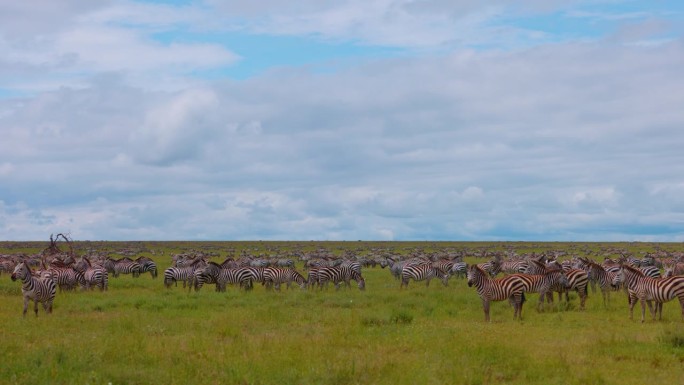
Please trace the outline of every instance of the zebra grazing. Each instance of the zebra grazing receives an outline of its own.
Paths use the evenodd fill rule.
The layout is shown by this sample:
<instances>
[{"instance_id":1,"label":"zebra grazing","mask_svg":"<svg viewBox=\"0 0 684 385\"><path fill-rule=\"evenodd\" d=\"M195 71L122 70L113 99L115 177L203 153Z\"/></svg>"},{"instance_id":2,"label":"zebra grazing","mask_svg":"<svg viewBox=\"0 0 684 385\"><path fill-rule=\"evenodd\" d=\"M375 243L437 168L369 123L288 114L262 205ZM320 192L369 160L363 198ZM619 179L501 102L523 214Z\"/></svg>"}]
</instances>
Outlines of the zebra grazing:
<instances>
[{"instance_id":1,"label":"zebra grazing","mask_svg":"<svg viewBox=\"0 0 684 385\"><path fill-rule=\"evenodd\" d=\"M264 282L268 289L272 285L276 290L280 291L280 287L281 283L286 283L288 290L292 282L296 282L300 287L302 289L306 288L306 284L307 282L302 275L293 268L268 267L264 269Z\"/></svg>"},{"instance_id":2,"label":"zebra grazing","mask_svg":"<svg viewBox=\"0 0 684 385\"><path fill-rule=\"evenodd\" d=\"M648 302L649 309L655 321L656 311L659 312L659 319L662 319L662 304L678 297L682 311L682 318L684 321L684 276L677 276L659 279L654 279L646 276L639 270L623 264L615 279L616 283L625 282L629 295L630 319L633 319L633 308L636 303L636 299L640 301L642 310L642 317L641 322L645 322L645 302ZM651 301L655 301L657 307L654 312Z\"/></svg>"},{"instance_id":3,"label":"zebra grazing","mask_svg":"<svg viewBox=\"0 0 684 385\"><path fill-rule=\"evenodd\" d=\"M440 278L444 286L448 286L449 275L445 272L429 263L423 264L410 264L405 266L402 271L402 280L399 288L407 287L410 279L417 281L426 280L426 287L428 287L432 278Z\"/></svg>"},{"instance_id":4,"label":"zebra grazing","mask_svg":"<svg viewBox=\"0 0 684 385\"><path fill-rule=\"evenodd\" d=\"M361 274L349 266L343 266L330 267L324 267L318 268L316 274L319 288L323 288L328 282L333 282L337 290L339 290L339 283L344 282L347 287L351 288L350 282L352 279L356 281L359 289L361 290L365 290L365 281Z\"/></svg>"},{"instance_id":5,"label":"zebra grazing","mask_svg":"<svg viewBox=\"0 0 684 385\"><path fill-rule=\"evenodd\" d=\"M19 278L22 282L22 293L24 302L23 311L23 315L25 318L28 308L29 300L34 300L34 310L37 317L38 314L38 302L42 303L45 311L51 313L54 299L56 295L56 285L54 281L50 279L44 279L33 277L31 269L25 262L20 262L15 268L11 276L12 282Z\"/></svg>"},{"instance_id":6,"label":"zebra grazing","mask_svg":"<svg viewBox=\"0 0 684 385\"><path fill-rule=\"evenodd\" d=\"M467 273L467 280L469 288L474 285L482 301L485 317L485 321L490 322L490 301L500 301L508 299L514 308L514 319L521 317L522 309L525 298L524 294L525 290L524 283L514 275L511 275L496 279L490 278L489 273L476 265L469 265Z\"/></svg>"}]
</instances>

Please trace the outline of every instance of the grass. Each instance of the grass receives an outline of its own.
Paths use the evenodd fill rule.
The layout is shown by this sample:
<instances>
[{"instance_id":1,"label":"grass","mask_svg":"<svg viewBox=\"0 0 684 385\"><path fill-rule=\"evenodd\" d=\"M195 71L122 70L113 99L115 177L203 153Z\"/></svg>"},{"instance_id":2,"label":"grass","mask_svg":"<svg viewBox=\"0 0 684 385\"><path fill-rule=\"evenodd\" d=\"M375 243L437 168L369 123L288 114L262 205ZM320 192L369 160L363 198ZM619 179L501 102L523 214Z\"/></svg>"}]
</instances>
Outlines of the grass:
<instances>
[{"instance_id":1,"label":"grass","mask_svg":"<svg viewBox=\"0 0 684 385\"><path fill-rule=\"evenodd\" d=\"M296 289L271 292L259 286L249 293L230 287L226 293L215 293L212 285L195 294L179 288L164 289L161 277L153 281L150 276L110 278L110 291L57 293L53 314L21 317L22 302L19 283L10 281L8 274L0 276L0 351L0 382L14 384L147 384L151 383L262 384L601 384L684 383L684 326L677 301L665 305L662 322L629 321L626 295L614 292L608 309L603 307L600 293L590 294L585 312L576 311L577 295L571 295L571 309L536 312L537 295L529 295L521 322L512 320L513 309L505 302L493 303L491 314L493 322L486 324L478 294L462 280L452 279L448 288L433 280L429 288L413 282L404 290L388 271L378 268L364 270L367 286L366 292L345 289L309 292ZM147 244L147 250L165 250L164 256L153 256L162 270L170 264L170 253L186 248L227 247L212 243ZM332 247L359 247L355 242ZM252 244L234 244L230 247L256 247ZM399 249L415 246L391 244ZM0 252L18 252L13 247Z\"/></svg>"}]
</instances>

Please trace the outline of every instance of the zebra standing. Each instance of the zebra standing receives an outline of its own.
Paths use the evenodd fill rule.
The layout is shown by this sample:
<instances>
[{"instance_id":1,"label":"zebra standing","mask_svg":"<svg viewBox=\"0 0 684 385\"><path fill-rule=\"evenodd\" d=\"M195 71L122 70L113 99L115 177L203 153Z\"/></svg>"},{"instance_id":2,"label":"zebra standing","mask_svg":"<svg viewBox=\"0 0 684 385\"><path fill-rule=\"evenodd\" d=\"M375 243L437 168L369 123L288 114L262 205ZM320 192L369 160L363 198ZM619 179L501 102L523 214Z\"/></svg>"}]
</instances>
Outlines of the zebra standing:
<instances>
[{"instance_id":1,"label":"zebra standing","mask_svg":"<svg viewBox=\"0 0 684 385\"><path fill-rule=\"evenodd\" d=\"M654 279L646 276L639 270L623 264L618 274L615 278L615 282L624 282L628 288L630 311L630 320L633 316L633 308L636 303L636 299L640 301L642 310L642 318L641 322L645 322L645 302L648 301L648 306L654 320L657 310L659 313L659 319L662 319L662 304L678 297L682 311L682 317L684 321L684 276L677 276L660 279ZM655 312L650 301L655 301L657 307Z\"/></svg>"},{"instance_id":2,"label":"zebra standing","mask_svg":"<svg viewBox=\"0 0 684 385\"><path fill-rule=\"evenodd\" d=\"M476 265L471 265L468 267L467 278L469 287L475 286L476 289L482 301L485 317L485 321L490 322L490 301L500 301L508 299L514 308L514 319L521 317L522 309L525 298L524 294L525 288L523 282L514 275L511 275L496 279L490 278L489 273Z\"/></svg>"},{"instance_id":3,"label":"zebra standing","mask_svg":"<svg viewBox=\"0 0 684 385\"><path fill-rule=\"evenodd\" d=\"M182 281L184 289L187 285L191 289L194 281L195 275L195 270L196 270L205 266L205 263L203 259L199 258L194 261L188 266L182 267L178 267L174 266L167 268L164 272L164 285L169 289L173 283L177 284L178 281Z\"/></svg>"},{"instance_id":4,"label":"zebra standing","mask_svg":"<svg viewBox=\"0 0 684 385\"><path fill-rule=\"evenodd\" d=\"M464 262L455 262L452 267L451 271L449 272L451 275L455 275L459 278L463 279L466 276L467 270L468 265Z\"/></svg>"},{"instance_id":5,"label":"zebra standing","mask_svg":"<svg viewBox=\"0 0 684 385\"><path fill-rule=\"evenodd\" d=\"M427 288L432 278L440 278L444 286L448 286L449 275L442 270L429 263L425 263L423 264L410 264L405 266L402 271L402 280L399 288L407 287L410 279L417 281L425 280Z\"/></svg>"},{"instance_id":6,"label":"zebra standing","mask_svg":"<svg viewBox=\"0 0 684 385\"><path fill-rule=\"evenodd\" d=\"M45 311L51 313L54 299L56 295L56 285L54 281L50 279L42 279L33 277L31 269L25 262L20 262L15 268L11 276L12 282L19 278L22 282L23 308L23 315L25 318L30 300L34 300L34 310L37 317L38 314L38 302L42 303Z\"/></svg>"},{"instance_id":7,"label":"zebra standing","mask_svg":"<svg viewBox=\"0 0 684 385\"><path fill-rule=\"evenodd\" d=\"M610 293L613 289L613 279L616 273L609 273L600 265L588 259L580 259L581 263L588 274L588 279L594 283L599 285L602 293L604 308L610 302Z\"/></svg>"},{"instance_id":8,"label":"zebra standing","mask_svg":"<svg viewBox=\"0 0 684 385\"><path fill-rule=\"evenodd\" d=\"M106 291L108 288L108 273L105 268L98 266L93 266L88 258L84 257L74 265L74 269L83 276L83 286L86 290L96 286L102 291Z\"/></svg>"},{"instance_id":9,"label":"zebra standing","mask_svg":"<svg viewBox=\"0 0 684 385\"><path fill-rule=\"evenodd\" d=\"M156 278L158 274L157 267L156 263L151 259L147 257L141 256L134 261L140 265L140 273L142 274L146 272L149 272L153 279Z\"/></svg>"},{"instance_id":10,"label":"zebra standing","mask_svg":"<svg viewBox=\"0 0 684 385\"><path fill-rule=\"evenodd\" d=\"M517 278L523 282L525 288L525 292L535 292L539 293L538 311L542 309L544 305L544 300L548 293L552 303L553 301L553 296L552 291L563 292L568 285L568 279L562 271L561 269L545 270L542 274L513 274L512 276Z\"/></svg>"}]
</instances>

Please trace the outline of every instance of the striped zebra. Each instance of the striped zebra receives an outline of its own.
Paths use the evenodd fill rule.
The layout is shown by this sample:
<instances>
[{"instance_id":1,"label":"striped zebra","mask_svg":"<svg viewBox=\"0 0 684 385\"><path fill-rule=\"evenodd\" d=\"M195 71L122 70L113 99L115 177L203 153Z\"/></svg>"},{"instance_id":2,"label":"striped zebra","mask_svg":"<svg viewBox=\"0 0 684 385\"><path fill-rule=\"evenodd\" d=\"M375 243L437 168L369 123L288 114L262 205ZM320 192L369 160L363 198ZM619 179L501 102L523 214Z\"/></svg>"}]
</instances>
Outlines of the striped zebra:
<instances>
[{"instance_id":1,"label":"striped zebra","mask_svg":"<svg viewBox=\"0 0 684 385\"><path fill-rule=\"evenodd\" d=\"M106 291L108 288L108 271L103 267L97 266L93 266L87 257L83 257L78 262L74 264L74 269L83 276L82 285L85 289L89 289L93 287L98 287L102 291Z\"/></svg>"},{"instance_id":2,"label":"striped zebra","mask_svg":"<svg viewBox=\"0 0 684 385\"><path fill-rule=\"evenodd\" d=\"M138 263L128 258L124 258L117 260L111 258L107 258L104 263L104 265L108 272L111 273L114 277L118 277L120 273L121 274L132 274L136 278L140 276L141 270L141 265Z\"/></svg>"},{"instance_id":3,"label":"striped zebra","mask_svg":"<svg viewBox=\"0 0 684 385\"><path fill-rule=\"evenodd\" d=\"M253 277L252 272L247 268L242 267L238 268L225 268L213 262L208 262L207 266L200 268L195 271L194 286L197 292L204 284L210 283L216 285L216 291L222 292L226 290L226 284L237 284L246 289L250 288Z\"/></svg>"},{"instance_id":4,"label":"striped zebra","mask_svg":"<svg viewBox=\"0 0 684 385\"><path fill-rule=\"evenodd\" d=\"M82 273L76 271L73 267L69 266L65 266L61 265L52 265L46 270L46 274L48 271L50 276L53 281L54 281L61 292L67 290L74 290L79 283L83 282L84 278L82 277Z\"/></svg>"},{"instance_id":5,"label":"striped zebra","mask_svg":"<svg viewBox=\"0 0 684 385\"><path fill-rule=\"evenodd\" d=\"M317 288L322 288L319 283L318 276L318 272L320 268L321 267L313 267L308 270L307 283L307 288L315 289L315 286L319 287Z\"/></svg>"},{"instance_id":6,"label":"striped zebra","mask_svg":"<svg viewBox=\"0 0 684 385\"><path fill-rule=\"evenodd\" d=\"M306 281L302 275L293 268L268 267L264 269L264 282L267 288L273 287L280 292L280 286L282 283L286 283L288 290L292 282L297 283L300 287L302 289L306 288Z\"/></svg>"},{"instance_id":7,"label":"striped zebra","mask_svg":"<svg viewBox=\"0 0 684 385\"><path fill-rule=\"evenodd\" d=\"M520 259L518 260L508 260L501 262L501 266L500 269L502 273L509 274L523 273L528 263L525 259Z\"/></svg>"},{"instance_id":8,"label":"striped zebra","mask_svg":"<svg viewBox=\"0 0 684 385\"><path fill-rule=\"evenodd\" d=\"M660 271L660 269L654 266L645 266L642 264L638 269L646 276L654 279L658 279L662 277Z\"/></svg>"},{"instance_id":9,"label":"striped zebra","mask_svg":"<svg viewBox=\"0 0 684 385\"><path fill-rule=\"evenodd\" d=\"M455 262L452 267L450 274L462 279L465 278L467 271L467 267L468 267L467 263L463 262Z\"/></svg>"},{"instance_id":10,"label":"striped zebra","mask_svg":"<svg viewBox=\"0 0 684 385\"><path fill-rule=\"evenodd\" d=\"M521 318L522 309L525 298L525 287L522 281L515 276L517 275L511 275L500 278L491 278L489 273L477 265L469 265L467 273L467 280L469 288L474 285L482 301L486 322L490 322L490 301L500 301L508 299L514 308L514 319Z\"/></svg>"},{"instance_id":11,"label":"striped zebra","mask_svg":"<svg viewBox=\"0 0 684 385\"><path fill-rule=\"evenodd\" d=\"M169 289L174 282L176 286L178 281L183 281L183 289L187 286L189 287L189 291L192 288L195 276L195 270L196 270L205 266L204 259L196 259L191 265L183 267L172 266L168 268L164 271L164 285Z\"/></svg>"},{"instance_id":12,"label":"striped zebra","mask_svg":"<svg viewBox=\"0 0 684 385\"><path fill-rule=\"evenodd\" d=\"M327 282L333 282L337 290L339 290L339 283L344 282L347 287L351 288L350 280L355 280L359 289L361 290L365 290L365 280L357 271L347 266L337 266L333 267L320 267L316 273L320 289L326 286Z\"/></svg>"},{"instance_id":13,"label":"striped zebra","mask_svg":"<svg viewBox=\"0 0 684 385\"><path fill-rule=\"evenodd\" d=\"M488 262L481 263L477 265L479 268L488 273L491 277L495 277L497 275L501 272L501 262L500 260L495 258Z\"/></svg>"},{"instance_id":14,"label":"striped zebra","mask_svg":"<svg viewBox=\"0 0 684 385\"><path fill-rule=\"evenodd\" d=\"M682 311L682 318L684 321L684 276L677 276L660 279L654 279L646 276L639 270L631 267L627 265L623 265L615 279L616 282L624 282L628 290L630 299L629 303L630 307L630 320L633 316L633 308L636 303L636 299L640 301L642 310L642 317L641 322L645 322L645 302L648 302L649 309L655 321L656 311L659 311L659 319L662 319L662 304L678 297ZM656 301L656 310L653 309L651 301Z\"/></svg>"},{"instance_id":15,"label":"striped zebra","mask_svg":"<svg viewBox=\"0 0 684 385\"><path fill-rule=\"evenodd\" d=\"M545 297L551 300L549 302L553 303L553 296L552 291L560 292L564 291L569 284L567 278L561 269L545 270L542 274L513 274L512 277L515 277L523 282L525 288L525 292L535 292L539 294L538 310L543 310Z\"/></svg>"},{"instance_id":16,"label":"striped zebra","mask_svg":"<svg viewBox=\"0 0 684 385\"><path fill-rule=\"evenodd\" d=\"M613 278L618 273L610 273L605 270L604 267L588 259L580 259L582 267L586 272L587 270L588 278L593 283L598 285L602 293L604 308L610 302L610 291L614 291Z\"/></svg>"},{"instance_id":17,"label":"striped zebra","mask_svg":"<svg viewBox=\"0 0 684 385\"><path fill-rule=\"evenodd\" d=\"M586 299L588 295L587 289L588 285L588 275L586 271L561 265L559 266L563 266L563 271L566 276L568 281L568 285L564 291L566 303L569 303L569 291L575 290L580 298L580 310L584 310ZM529 274L541 274L546 270L546 265L531 259L526 272ZM559 291L559 302L561 294Z\"/></svg>"},{"instance_id":18,"label":"striped zebra","mask_svg":"<svg viewBox=\"0 0 684 385\"><path fill-rule=\"evenodd\" d=\"M36 317L38 314L38 302L42 303L44 309L47 313L51 313L54 299L56 295L56 285L54 281L50 279L42 279L33 277L31 269L25 262L20 262L15 268L11 276L12 282L19 278L22 282L23 308L23 315L25 318L30 300L34 300L34 310Z\"/></svg>"},{"instance_id":19,"label":"striped zebra","mask_svg":"<svg viewBox=\"0 0 684 385\"><path fill-rule=\"evenodd\" d=\"M426 287L429 287L429 283L433 278L437 278L441 280L444 286L448 286L449 275L445 272L428 263L422 264L410 264L405 266L402 271L402 278L400 288L407 287L410 280L419 281L426 280Z\"/></svg>"},{"instance_id":20,"label":"striped zebra","mask_svg":"<svg viewBox=\"0 0 684 385\"><path fill-rule=\"evenodd\" d=\"M151 259L147 257L141 256L134 261L140 265L140 273L143 274L149 271L152 278L157 278L158 274L157 266L155 262Z\"/></svg>"}]
</instances>

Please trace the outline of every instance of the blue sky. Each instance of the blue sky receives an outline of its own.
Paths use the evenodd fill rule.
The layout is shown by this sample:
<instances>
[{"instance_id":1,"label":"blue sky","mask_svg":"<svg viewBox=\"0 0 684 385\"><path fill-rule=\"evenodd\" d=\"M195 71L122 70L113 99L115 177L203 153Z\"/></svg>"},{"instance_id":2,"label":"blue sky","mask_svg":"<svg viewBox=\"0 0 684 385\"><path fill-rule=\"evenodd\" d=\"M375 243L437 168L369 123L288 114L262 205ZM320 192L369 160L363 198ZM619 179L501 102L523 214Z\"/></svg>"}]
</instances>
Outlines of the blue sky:
<instances>
[{"instance_id":1,"label":"blue sky","mask_svg":"<svg viewBox=\"0 0 684 385\"><path fill-rule=\"evenodd\" d=\"M188 239L207 240L497 240L684 241L684 108L683 45L684 3L671 1L477 1L467 0L289 1L63 1L31 0L0 4L0 240L41 240L53 233L70 233L73 239L142 240Z\"/></svg>"}]
</instances>

